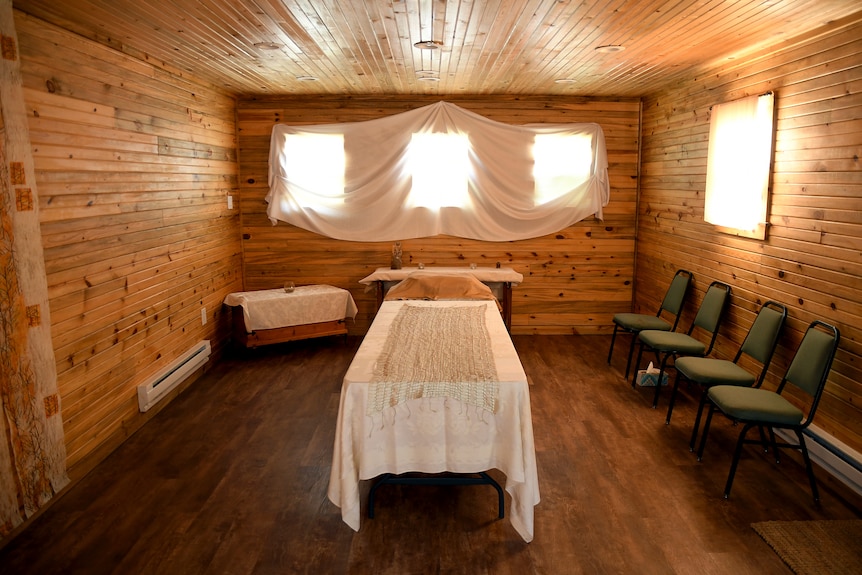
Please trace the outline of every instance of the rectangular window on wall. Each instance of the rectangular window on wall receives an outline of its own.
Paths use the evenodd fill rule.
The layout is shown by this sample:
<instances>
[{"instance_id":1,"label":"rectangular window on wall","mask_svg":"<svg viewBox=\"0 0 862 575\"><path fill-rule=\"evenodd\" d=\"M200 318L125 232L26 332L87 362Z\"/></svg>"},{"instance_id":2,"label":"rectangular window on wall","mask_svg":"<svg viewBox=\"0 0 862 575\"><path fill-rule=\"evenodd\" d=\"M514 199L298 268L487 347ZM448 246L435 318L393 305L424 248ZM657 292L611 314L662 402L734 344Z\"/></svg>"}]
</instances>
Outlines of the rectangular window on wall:
<instances>
[{"instance_id":1,"label":"rectangular window on wall","mask_svg":"<svg viewBox=\"0 0 862 575\"><path fill-rule=\"evenodd\" d=\"M286 172L290 174L294 186L296 202L300 205L311 206L324 212L343 209L344 201L344 176L346 161L344 149L344 138L342 134L287 134L284 139L280 160Z\"/></svg>"},{"instance_id":2,"label":"rectangular window on wall","mask_svg":"<svg viewBox=\"0 0 862 575\"><path fill-rule=\"evenodd\" d=\"M533 152L534 165L533 174L535 182L535 200L537 205L545 204L562 196L589 180L592 174L593 154L592 145L593 139L590 134L573 135L569 134L537 134L534 139Z\"/></svg>"},{"instance_id":3,"label":"rectangular window on wall","mask_svg":"<svg viewBox=\"0 0 862 575\"><path fill-rule=\"evenodd\" d=\"M770 93L714 106L711 112L708 152L704 218L706 222L716 225L720 231L746 237L765 239L767 228L768 195L773 143L773 124L774 96Z\"/></svg>"},{"instance_id":4,"label":"rectangular window on wall","mask_svg":"<svg viewBox=\"0 0 862 575\"><path fill-rule=\"evenodd\" d=\"M408 149L408 173L411 178L411 189L408 201L409 207L425 207L436 211L444 207L467 207L469 202L468 189L470 143L467 135L454 133L414 133Z\"/></svg>"}]
</instances>

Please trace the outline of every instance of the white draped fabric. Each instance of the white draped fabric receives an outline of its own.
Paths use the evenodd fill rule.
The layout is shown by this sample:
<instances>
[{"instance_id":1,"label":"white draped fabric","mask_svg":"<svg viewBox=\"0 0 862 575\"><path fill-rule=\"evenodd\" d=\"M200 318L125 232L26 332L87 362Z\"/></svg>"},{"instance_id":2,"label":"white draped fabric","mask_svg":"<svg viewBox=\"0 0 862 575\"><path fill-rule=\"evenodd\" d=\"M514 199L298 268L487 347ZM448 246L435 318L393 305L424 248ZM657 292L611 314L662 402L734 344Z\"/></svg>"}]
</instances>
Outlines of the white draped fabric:
<instances>
[{"instance_id":1,"label":"white draped fabric","mask_svg":"<svg viewBox=\"0 0 862 575\"><path fill-rule=\"evenodd\" d=\"M554 233L589 216L600 217L609 197L607 153L601 126L592 123L515 125L502 124L443 101L389 117L362 122L306 126L275 125L270 150L268 214L274 225L279 220L331 238L354 241L391 241L443 234L487 241L507 241L525 239ZM467 180L462 205L431 208L418 205L411 197L412 184L410 146L413 135L431 133L459 134L468 136ZM541 198L534 174L536 137L546 135L575 136L588 143L593 155L581 178L558 178L550 184L556 187L551 198ZM329 189L317 188L290 171L287 141L290 135L343 136L343 182L337 178L342 166L337 160L321 164L320 173L330 170ZM443 162L432 169L443 174L451 164ZM336 193L332 193L333 176L338 183Z\"/></svg>"}]
</instances>

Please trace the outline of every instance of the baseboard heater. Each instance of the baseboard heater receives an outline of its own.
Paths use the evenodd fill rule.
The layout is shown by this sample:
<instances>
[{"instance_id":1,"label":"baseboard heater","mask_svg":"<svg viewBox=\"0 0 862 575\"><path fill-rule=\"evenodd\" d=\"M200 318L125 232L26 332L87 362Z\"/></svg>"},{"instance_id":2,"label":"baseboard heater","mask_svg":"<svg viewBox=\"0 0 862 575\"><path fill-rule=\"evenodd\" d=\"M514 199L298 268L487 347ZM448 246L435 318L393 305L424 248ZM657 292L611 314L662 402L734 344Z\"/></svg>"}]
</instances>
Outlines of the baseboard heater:
<instances>
[{"instance_id":1,"label":"baseboard heater","mask_svg":"<svg viewBox=\"0 0 862 575\"><path fill-rule=\"evenodd\" d=\"M202 340L154 377L150 383L137 386L139 405L140 412L146 412L194 371L207 362L211 354L210 340Z\"/></svg>"},{"instance_id":2,"label":"baseboard heater","mask_svg":"<svg viewBox=\"0 0 862 575\"><path fill-rule=\"evenodd\" d=\"M814 425L810 425L804 433L809 454L813 462L817 464L862 497L862 455L849 446ZM795 435L782 430L776 430L776 434L792 444L797 442Z\"/></svg>"}]
</instances>

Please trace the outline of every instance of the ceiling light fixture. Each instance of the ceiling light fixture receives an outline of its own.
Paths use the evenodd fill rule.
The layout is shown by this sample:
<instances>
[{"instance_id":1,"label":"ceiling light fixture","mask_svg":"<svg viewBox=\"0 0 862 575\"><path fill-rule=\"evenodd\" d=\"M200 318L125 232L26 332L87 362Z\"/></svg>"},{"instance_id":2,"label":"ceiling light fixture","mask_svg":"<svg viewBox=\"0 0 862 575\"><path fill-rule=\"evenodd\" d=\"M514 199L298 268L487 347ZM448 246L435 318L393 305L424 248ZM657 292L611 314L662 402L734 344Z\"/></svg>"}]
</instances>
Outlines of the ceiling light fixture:
<instances>
[{"instance_id":1,"label":"ceiling light fixture","mask_svg":"<svg viewBox=\"0 0 862 575\"><path fill-rule=\"evenodd\" d=\"M442 46L442 42L438 42L434 40L434 25L433 0L421 0L418 7L419 27L419 38L426 37L430 39L426 40L421 40L412 44L416 49L423 50L436 50Z\"/></svg>"},{"instance_id":2,"label":"ceiling light fixture","mask_svg":"<svg viewBox=\"0 0 862 575\"><path fill-rule=\"evenodd\" d=\"M439 48L443 44L432 40L427 41L421 41L414 43L414 47L421 50L435 50Z\"/></svg>"},{"instance_id":3,"label":"ceiling light fixture","mask_svg":"<svg viewBox=\"0 0 862 575\"><path fill-rule=\"evenodd\" d=\"M412 45L419 51L419 63L418 68L415 72L418 81L431 82L440 82L439 69L435 71L434 58L435 51L442 47L443 43L434 40L434 25L433 0L419 0L418 12L419 22L419 37L431 38L428 40L420 40ZM428 53L428 63L427 68L425 65L425 53Z\"/></svg>"},{"instance_id":4,"label":"ceiling light fixture","mask_svg":"<svg viewBox=\"0 0 862 575\"><path fill-rule=\"evenodd\" d=\"M622 51L626 48L621 45L606 45L600 46L595 48L595 51L603 53L614 53Z\"/></svg>"},{"instance_id":5,"label":"ceiling light fixture","mask_svg":"<svg viewBox=\"0 0 862 575\"><path fill-rule=\"evenodd\" d=\"M317 77L309 75L302 75L300 76L296 76L296 80L298 81L307 82L317 81L318 79Z\"/></svg>"},{"instance_id":6,"label":"ceiling light fixture","mask_svg":"<svg viewBox=\"0 0 862 575\"><path fill-rule=\"evenodd\" d=\"M555 79L554 82L558 84L572 84L576 82L576 80L575 79L567 78L558 78L560 79Z\"/></svg>"},{"instance_id":7,"label":"ceiling light fixture","mask_svg":"<svg viewBox=\"0 0 862 575\"><path fill-rule=\"evenodd\" d=\"M259 42L252 45L255 47L264 50L278 50L282 48L282 45L274 42Z\"/></svg>"}]
</instances>

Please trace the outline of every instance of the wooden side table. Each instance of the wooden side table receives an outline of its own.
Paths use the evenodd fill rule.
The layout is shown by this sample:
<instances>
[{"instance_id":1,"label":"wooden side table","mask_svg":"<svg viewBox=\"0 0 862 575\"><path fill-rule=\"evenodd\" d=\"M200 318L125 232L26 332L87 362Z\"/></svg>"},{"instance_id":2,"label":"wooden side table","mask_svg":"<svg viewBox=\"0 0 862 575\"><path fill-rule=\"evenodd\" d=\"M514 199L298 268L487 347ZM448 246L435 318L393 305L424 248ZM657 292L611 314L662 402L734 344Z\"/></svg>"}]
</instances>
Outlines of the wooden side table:
<instances>
[{"instance_id":1,"label":"wooden side table","mask_svg":"<svg viewBox=\"0 0 862 575\"><path fill-rule=\"evenodd\" d=\"M224 304L232 307L233 338L236 342L246 348L311 338L347 334L346 318L355 318L358 309L348 290L326 285L297 286L293 292L288 293L283 289L236 292L225 297Z\"/></svg>"}]
</instances>

